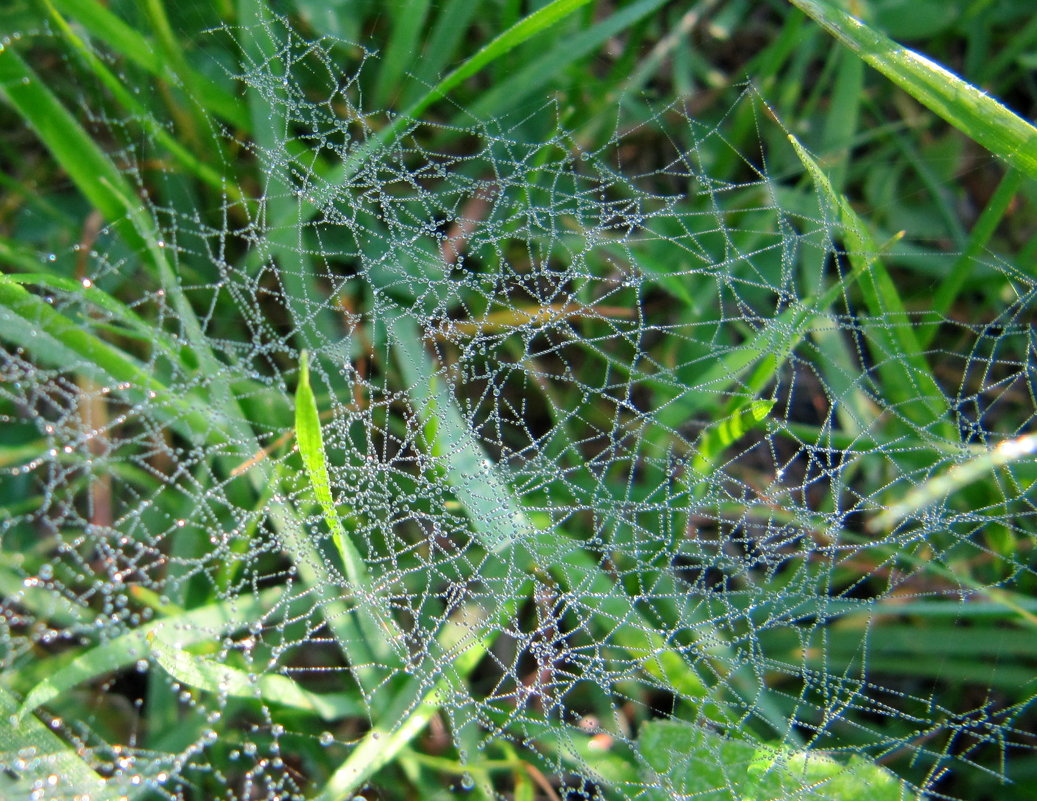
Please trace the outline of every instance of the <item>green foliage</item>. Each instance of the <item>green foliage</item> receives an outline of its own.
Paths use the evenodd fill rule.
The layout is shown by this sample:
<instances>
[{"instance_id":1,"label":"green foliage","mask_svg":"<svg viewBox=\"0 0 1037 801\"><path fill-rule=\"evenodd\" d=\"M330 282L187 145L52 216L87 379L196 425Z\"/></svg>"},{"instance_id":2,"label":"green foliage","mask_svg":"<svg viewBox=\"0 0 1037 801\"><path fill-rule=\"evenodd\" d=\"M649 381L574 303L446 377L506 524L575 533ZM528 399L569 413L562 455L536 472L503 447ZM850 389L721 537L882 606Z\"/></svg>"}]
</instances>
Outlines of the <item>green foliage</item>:
<instances>
[{"instance_id":1,"label":"green foliage","mask_svg":"<svg viewBox=\"0 0 1037 801\"><path fill-rule=\"evenodd\" d=\"M1024 799L1037 766L1031 745L1036 581L1032 565L1035 395L1032 261L1037 255L1037 138L1030 64L1037 28L1027 3L794 0L790 3L423 0L285 3L45 0L0 13L0 247L0 711L11 720L0 741L0 796L196 799L211 798L611 798Z\"/></svg>"}]
</instances>

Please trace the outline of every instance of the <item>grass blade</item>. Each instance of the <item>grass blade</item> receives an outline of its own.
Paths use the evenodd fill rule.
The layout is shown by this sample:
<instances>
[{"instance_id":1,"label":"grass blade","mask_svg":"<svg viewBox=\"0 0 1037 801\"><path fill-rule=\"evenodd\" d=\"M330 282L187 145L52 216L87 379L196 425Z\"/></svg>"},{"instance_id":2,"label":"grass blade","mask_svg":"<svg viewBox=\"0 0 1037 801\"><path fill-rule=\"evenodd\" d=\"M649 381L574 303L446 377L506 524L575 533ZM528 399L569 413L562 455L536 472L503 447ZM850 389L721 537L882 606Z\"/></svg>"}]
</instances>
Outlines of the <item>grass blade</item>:
<instances>
[{"instance_id":1,"label":"grass blade","mask_svg":"<svg viewBox=\"0 0 1037 801\"><path fill-rule=\"evenodd\" d=\"M0 686L0 712L9 723L0 727L0 757L8 779L19 762L25 762L32 777L47 775L55 778L52 784L48 778L47 797L80 798L84 794L92 801L114 801L126 797L119 787L104 780L80 758L72 746L67 744L34 717L17 719L17 702L7 690ZM36 797L38 790L31 794L26 793L25 798ZM40 762L46 763L47 767L41 768Z\"/></svg>"},{"instance_id":2,"label":"grass blade","mask_svg":"<svg viewBox=\"0 0 1037 801\"><path fill-rule=\"evenodd\" d=\"M952 493L957 491L999 468L1020 460L1031 458L1037 451L1037 435L1031 434L1004 441L987 452L955 466L909 491L900 502L892 504L870 522L869 527L872 531L887 531L913 513L944 500Z\"/></svg>"},{"instance_id":3,"label":"grass blade","mask_svg":"<svg viewBox=\"0 0 1037 801\"><path fill-rule=\"evenodd\" d=\"M945 68L922 55L898 44L827 0L788 0L822 26L865 61L935 113L999 157L1033 178L1037 178L1037 128L976 87L963 80Z\"/></svg>"},{"instance_id":4,"label":"grass blade","mask_svg":"<svg viewBox=\"0 0 1037 801\"><path fill-rule=\"evenodd\" d=\"M429 443L433 456L442 462L447 480L470 518L476 538L490 551L497 552L521 540L532 529L518 503L499 475L462 416L433 361L426 351L416 323L405 311L398 310L389 323L391 339L398 364L415 410L429 431L434 430Z\"/></svg>"},{"instance_id":5,"label":"grass blade","mask_svg":"<svg viewBox=\"0 0 1037 801\"><path fill-rule=\"evenodd\" d=\"M303 350L300 360L300 375L295 398L295 434L310 486L320 505L326 522L344 566L348 580L358 600L357 616L366 648L360 650L358 642L352 646L350 656L355 660L354 665L360 665L374 661L384 664L393 659L389 639L398 641L399 633L387 605L372 588L369 574L362 556L343 527L332 493L317 404L309 380L308 354Z\"/></svg>"},{"instance_id":6,"label":"grass blade","mask_svg":"<svg viewBox=\"0 0 1037 801\"><path fill-rule=\"evenodd\" d=\"M104 674L119 670L146 656L150 651L148 636L162 629L176 632L181 646L204 642L254 624L270 616L279 606L283 606L278 615L287 614L292 604L281 586L264 590L255 595L238 596L173 616L159 619L86 651L56 670L49 670L47 661L34 666L34 671L46 676L30 690L18 710L18 717L23 718L38 707L51 701L75 686Z\"/></svg>"},{"instance_id":7,"label":"grass blade","mask_svg":"<svg viewBox=\"0 0 1037 801\"><path fill-rule=\"evenodd\" d=\"M147 639L152 655L163 669L176 681L222 698L226 696L278 705L313 714L326 721L333 721L347 717L361 717L366 715L366 710L352 693L319 694L306 690L287 676L276 674L257 675L184 651L179 635L171 637L169 628L148 632Z\"/></svg>"}]
</instances>

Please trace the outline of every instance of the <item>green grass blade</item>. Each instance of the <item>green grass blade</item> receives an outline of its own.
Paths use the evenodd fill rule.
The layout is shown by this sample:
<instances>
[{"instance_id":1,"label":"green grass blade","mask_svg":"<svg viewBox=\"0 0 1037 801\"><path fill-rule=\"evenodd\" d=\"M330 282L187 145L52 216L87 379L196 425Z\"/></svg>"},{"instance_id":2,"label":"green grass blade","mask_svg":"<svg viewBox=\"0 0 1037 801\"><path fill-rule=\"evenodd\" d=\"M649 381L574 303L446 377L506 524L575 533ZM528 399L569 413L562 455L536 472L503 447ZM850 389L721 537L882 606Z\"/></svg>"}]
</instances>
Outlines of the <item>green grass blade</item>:
<instances>
[{"instance_id":1,"label":"green grass blade","mask_svg":"<svg viewBox=\"0 0 1037 801\"><path fill-rule=\"evenodd\" d=\"M377 108L386 108L399 88L406 71L413 64L415 55L419 50L420 37L431 6L430 0L402 0L393 8L392 19L392 27L387 44L379 57L379 68L372 96L372 107Z\"/></svg>"},{"instance_id":2,"label":"green grass blade","mask_svg":"<svg viewBox=\"0 0 1037 801\"><path fill-rule=\"evenodd\" d=\"M258 675L233 668L224 664L184 651L177 631L163 628L148 633L147 638L152 655L161 667L176 681L222 698L231 697L278 705L313 714L326 721L334 721L342 718L366 716L366 709L352 692L320 694L306 690L287 676L274 673Z\"/></svg>"},{"instance_id":3,"label":"green grass blade","mask_svg":"<svg viewBox=\"0 0 1037 801\"><path fill-rule=\"evenodd\" d=\"M352 177L369 156L394 140L411 122L436 101L444 97L461 83L504 55L588 3L591 0L553 0L536 11L512 25L451 72L391 122L354 151L327 179L330 185L341 184ZM281 218L275 218L278 225L282 224Z\"/></svg>"},{"instance_id":4,"label":"green grass blade","mask_svg":"<svg viewBox=\"0 0 1037 801\"><path fill-rule=\"evenodd\" d=\"M372 587L371 579L362 556L343 527L332 492L317 404L310 383L307 351L303 351L300 358L300 374L295 399L295 435L311 489L319 502L325 520L342 561L350 584L358 600L357 614L367 653L357 652L355 645L352 655L358 665L376 661L384 664L393 659L390 640L399 642L399 631L385 602Z\"/></svg>"},{"instance_id":5,"label":"green grass blade","mask_svg":"<svg viewBox=\"0 0 1037 801\"><path fill-rule=\"evenodd\" d=\"M0 89L14 108L35 131L43 143L85 196L102 214L108 222L115 223L124 217L124 205L118 196L133 197L134 193L121 172L96 144L77 121L15 51L11 46L0 46ZM144 244L135 230L127 226L118 226L119 232L133 249L143 249Z\"/></svg>"},{"instance_id":6,"label":"green grass blade","mask_svg":"<svg viewBox=\"0 0 1037 801\"><path fill-rule=\"evenodd\" d=\"M48 671L45 664L33 667L46 677L33 687L23 701L18 711L20 719L38 707L51 701L81 683L128 666L149 653L148 636L164 628L175 633L181 645L205 642L254 624L268 617L274 612L279 617L287 614L291 603L282 586L264 590L254 595L242 595L173 616L159 619L86 651L56 670Z\"/></svg>"},{"instance_id":7,"label":"green grass blade","mask_svg":"<svg viewBox=\"0 0 1037 801\"><path fill-rule=\"evenodd\" d=\"M151 40L134 29L97 0L49 0L65 16L75 20L91 35L107 45L113 51L157 78L163 80L174 80L174 76L167 70L167 66L159 51ZM248 116L239 100L216 84L209 81L197 72L193 72L191 83L199 92L199 97L194 98L235 127L245 130L250 129Z\"/></svg>"},{"instance_id":8,"label":"green grass blade","mask_svg":"<svg viewBox=\"0 0 1037 801\"><path fill-rule=\"evenodd\" d=\"M976 87L963 80L945 68L922 55L898 44L827 0L788 0L822 26L865 61L935 113L999 157L1033 178L1037 178L1037 128Z\"/></svg>"},{"instance_id":9,"label":"green grass blade","mask_svg":"<svg viewBox=\"0 0 1037 801\"><path fill-rule=\"evenodd\" d=\"M830 181L813 158L793 135L789 133L789 140L817 188L823 207L829 209L841 226L841 235L845 238L851 269L868 307L879 324L866 326L875 351L876 368L888 396L896 405L896 412L922 428L936 427L948 440L958 441L953 425L949 421L949 406L943 391L934 378L920 346L909 316L895 284L880 258L880 249L873 240L866 224L853 209L848 200L834 189Z\"/></svg>"},{"instance_id":10,"label":"green grass blade","mask_svg":"<svg viewBox=\"0 0 1037 801\"><path fill-rule=\"evenodd\" d=\"M239 201L243 200L243 195L237 185L227 180L209 165L199 159L185 147L161 124L153 117L147 109L104 64L75 32L52 4L51 0L47 0L51 15L68 42L86 63L90 71L100 79L118 101L144 129L176 159L184 168L215 189Z\"/></svg>"},{"instance_id":11,"label":"green grass blade","mask_svg":"<svg viewBox=\"0 0 1037 801\"><path fill-rule=\"evenodd\" d=\"M18 718L16 701L9 691L0 686L0 714L4 715L6 725L0 726L0 758L9 779L20 761L31 765L31 777L36 778L44 775L54 777L53 783L48 780L45 792L49 798L81 798L84 794L92 801L117 801L126 797L122 788L103 779L79 757L74 747L64 742L35 717ZM34 791L21 797L30 798L37 797Z\"/></svg>"},{"instance_id":12,"label":"green grass blade","mask_svg":"<svg viewBox=\"0 0 1037 801\"><path fill-rule=\"evenodd\" d=\"M464 420L439 370L426 351L416 322L405 312L398 309L389 323L392 345L407 391L415 410L429 432L435 432L427 444L433 455L443 466L447 480L469 517L477 540L490 551L499 551L523 539L532 529L520 506Z\"/></svg>"},{"instance_id":13,"label":"green grass blade","mask_svg":"<svg viewBox=\"0 0 1037 801\"><path fill-rule=\"evenodd\" d=\"M488 119L508 105L513 107L517 102L537 92L571 65L599 50L602 45L663 5L666 0L641 0L622 8L594 25L571 36L565 36L563 41L526 65L506 80L486 91L473 104L468 104L460 116L465 119L478 118Z\"/></svg>"}]
</instances>

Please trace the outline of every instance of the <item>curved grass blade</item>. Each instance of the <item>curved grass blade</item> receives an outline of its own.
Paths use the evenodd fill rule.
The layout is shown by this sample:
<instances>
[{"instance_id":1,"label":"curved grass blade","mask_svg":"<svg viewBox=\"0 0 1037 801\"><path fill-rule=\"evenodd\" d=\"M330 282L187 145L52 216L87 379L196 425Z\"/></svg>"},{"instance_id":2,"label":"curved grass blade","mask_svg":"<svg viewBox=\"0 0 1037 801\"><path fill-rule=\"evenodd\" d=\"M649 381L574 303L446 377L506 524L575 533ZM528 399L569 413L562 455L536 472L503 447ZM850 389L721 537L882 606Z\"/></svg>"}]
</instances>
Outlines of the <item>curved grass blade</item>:
<instances>
[{"instance_id":1,"label":"curved grass blade","mask_svg":"<svg viewBox=\"0 0 1037 801\"><path fill-rule=\"evenodd\" d=\"M150 650L148 636L163 629L177 632L182 645L204 642L254 624L268 617L282 605L276 616L288 615L294 607L299 607L298 599L289 599L283 587L273 587L253 595L238 596L173 616L159 619L86 651L54 671L48 670L46 662L34 666L34 671L46 677L29 691L16 713L19 720L40 706L51 701L73 687L104 674L119 670L146 656ZM53 656L59 665L65 660Z\"/></svg>"},{"instance_id":2,"label":"curved grass blade","mask_svg":"<svg viewBox=\"0 0 1037 801\"><path fill-rule=\"evenodd\" d=\"M165 627L147 634L151 654L162 668L179 683L222 697L231 697L279 705L316 715L326 721L333 721L347 717L361 717L366 715L366 708L359 703L355 694L343 693L318 694L307 690L286 676L278 674L255 675L185 651L178 633L174 639L169 636L170 628Z\"/></svg>"},{"instance_id":3,"label":"curved grass blade","mask_svg":"<svg viewBox=\"0 0 1037 801\"><path fill-rule=\"evenodd\" d=\"M789 0L795 6L822 26L865 61L935 113L999 157L1031 177L1037 178L1037 128L976 87L963 80L945 68L916 52L898 44L827 0Z\"/></svg>"}]
</instances>

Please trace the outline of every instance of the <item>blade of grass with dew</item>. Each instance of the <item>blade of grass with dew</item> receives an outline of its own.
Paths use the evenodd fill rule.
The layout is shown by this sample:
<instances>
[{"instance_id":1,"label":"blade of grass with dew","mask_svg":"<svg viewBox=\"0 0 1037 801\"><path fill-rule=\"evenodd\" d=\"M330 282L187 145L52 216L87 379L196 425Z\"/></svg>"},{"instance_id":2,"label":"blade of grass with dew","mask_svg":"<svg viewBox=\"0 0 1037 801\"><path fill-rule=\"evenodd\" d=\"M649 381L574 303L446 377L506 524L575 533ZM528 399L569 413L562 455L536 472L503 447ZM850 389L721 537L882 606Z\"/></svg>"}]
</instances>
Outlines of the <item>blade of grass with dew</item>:
<instances>
[{"instance_id":1,"label":"blade of grass with dew","mask_svg":"<svg viewBox=\"0 0 1037 801\"><path fill-rule=\"evenodd\" d=\"M818 23L865 61L932 111L1017 169L1033 178L1037 178L1037 129L996 100L943 67L918 53L900 45L827 0L789 0L792 4Z\"/></svg>"},{"instance_id":2,"label":"blade of grass with dew","mask_svg":"<svg viewBox=\"0 0 1037 801\"><path fill-rule=\"evenodd\" d=\"M295 435L310 486L322 510L325 521L343 563L349 583L358 601L356 614L362 636L356 644L365 643L364 653L353 653L359 665L373 660L383 664L394 661L391 643L399 643L401 634L384 599L374 589L363 557L344 528L332 493L317 403L311 387L307 351L300 354L299 378L295 398Z\"/></svg>"},{"instance_id":3,"label":"blade of grass with dew","mask_svg":"<svg viewBox=\"0 0 1037 801\"><path fill-rule=\"evenodd\" d=\"M341 333L318 288L312 259L302 239L306 218L314 207L294 188L289 172L289 159L285 143L291 124L284 109L289 108L287 65L281 59L282 46L276 25L270 18L270 12L263 0L238 0L237 11L242 30L239 39L243 67L246 71L262 65L284 81L270 81L265 91L249 85L245 92L263 182L263 196L257 220L264 220L262 247L252 249L256 256L277 261L286 304L291 315L299 348L316 353L321 342L337 342ZM333 377L335 392L344 392L346 387Z\"/></svg>"},{"instance_id":4,"label":"blade of grass with dew","mask_svg":"<svg viewBox=\"0 0 1037 801\"><path fill-rule=\"evenodd\" d=\"M53 797L80 797L83 793L92 801L117 801L126 797L121 788L105 780L80 758L74 746L65 742L35 717L21 717L17 715L18 703L8 690L0 686L0 712L8 723L0 728L0 753L19 754L18 760L5 760L6 772L9 778L19 761L36 765L43 761L50 766L45 772L34 766L31 773L35 776L46 775L54 777L54 782L48 782L45 793ZM35 797L36 790L24 797Z\"/></svg>"},{"instance_id":5,"label":"blade of grass with dew","mask_svg":"<svg viewBox=\"0 0 1037 801\"><path fill-rule=\"evenodd\" d=\"M18 717L23 718L38 707L51 701L79 684L125 667L147 656L149 650L148 635L164 628L175 633L182 645L207 642L270 618L272 614L277 617L289 617L293 609L301 610L305 596L291 597L283 587L274 587L249 595L238 596L168 617L158 619L79 654L69 662L59 657L52 657L33 666L33 672L45 676L27 694L18 710ZM51 671L47 665L56 658L62 667ZM17 681L17 675L12 675L8 681Z\"/></svg>"},{"instance_id":6,"label":"blade of grass with dew","mask_svg":"<svg viewBox=\"0 0 1037 801\"><path fill-rule=\"evenodd\" d=\"M955 261L946 277L941 280L934 295L930 312L940 318L944 317L954 303L972 272L978 259L1006 214L1024 180L1023 173L1011 168L1006 173L975 223L964 249ZM931 322L919 326L917 335L920 343L927 347L933 340L939 328L939 322Z\"/></svg>"},{"instance_id":7,"label":"blade of grass with dew","mask_svg":"<svg viewBox=\"0 0 1037 801\"><path fill-rule=\"evenodd\" d=\"M106 220L116 226L118 232L133 250L143 250L146 245L132 226L116 224L123 218L124 204L117 195L131 197L135 195L121 173L74 118L11 46L0 46L0 90L20 115L35 131L42 142L84 195L102 214Z\"/></svg>"},{"instance_id":8,"label":"blade of grass with dew","mask_svg":"<svg viewBox=\"0 0 1037 801\"><path fill-rule=\"evenodd\" d=\"M165 628L148 632L147 639L153 656L158 663L172 678L180 683L219 697L230 697L282 706L315 715L326 721L333 721L348 717L366 717L367 711L354 694L345 692L321 694L307 690L288 677L280 674L257 674L236 669L215 661L184 651L178 633Z\"/></svg>"},{"instance_id":9,"label":"blade of grass with dew","mask_svg":"<svg viewBox=\"0 0 1037 801\"><path fill-rule=\"evenodd\" d=\"M97 617L93 611L56 591L31 578L27 579L18 573L6 563L15 561L9 553L0 551L0 597L4 598L4 603L13 603L20 607L30 611L40 620L47 621L60 626L73 626L91 623Z\"/></svg>"},{"instance_id":10,"label":"blade of grass with dew","mask_svg":"<svg viewBox=\"0 0 1037 801\"><path fill-rule=\"evenodd\" d=\"M934 428L945 438L954 441L958 440L954 424L950 421L949 406L943 391L936 381L920 347L909 316L894 282L886 270L880 257L880 250L873 240L864 221L859 217L845 197L837 193L823 171L794 135L788 133L789 139L829 210L838 214L853 273L859 276L856 282L872 314L881 320L894 319L890 327L864 325L876 347L875 359L884 390L895 404L896 411L923 429Z\"/></svg>"}]
</instances>

